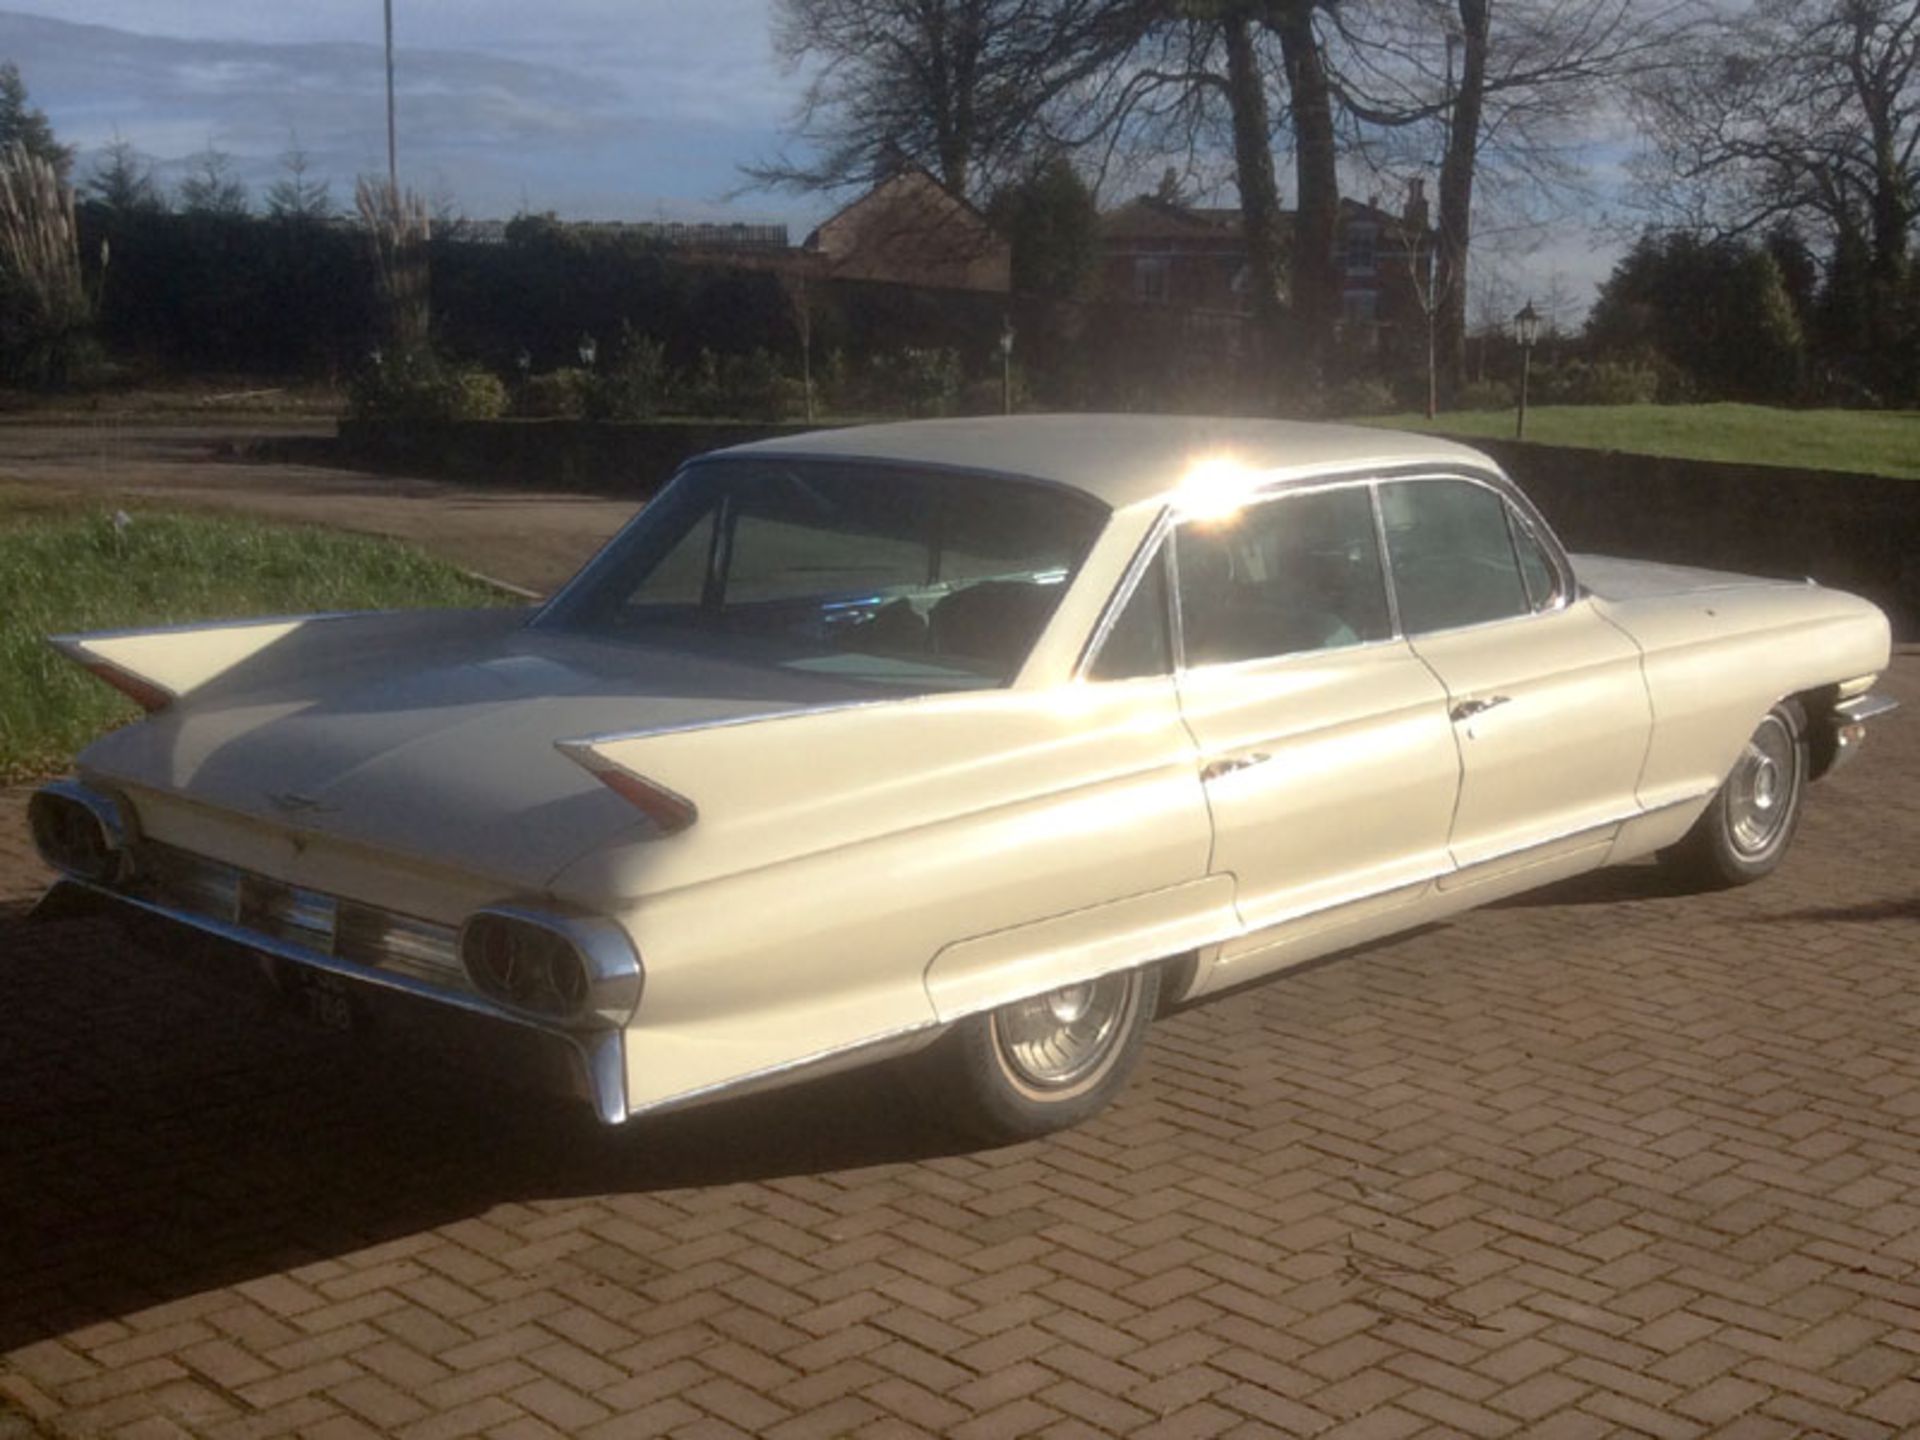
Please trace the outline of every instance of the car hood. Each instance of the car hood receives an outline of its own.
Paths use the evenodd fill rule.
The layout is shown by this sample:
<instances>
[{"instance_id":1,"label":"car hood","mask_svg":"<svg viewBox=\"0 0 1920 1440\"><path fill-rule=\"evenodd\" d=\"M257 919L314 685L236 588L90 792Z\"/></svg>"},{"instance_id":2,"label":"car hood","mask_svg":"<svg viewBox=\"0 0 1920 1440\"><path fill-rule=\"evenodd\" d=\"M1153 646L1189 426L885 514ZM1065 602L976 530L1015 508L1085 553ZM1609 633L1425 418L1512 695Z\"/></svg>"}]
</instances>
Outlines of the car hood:
<instances>
[{"instance_id":1,"label":"car hood","mask_svg":"<svg viewBox=\"0 0 1920 1440\"><path fill-rule=\"evenodd\" d=\"M359 656L247 686L218 685L98 741L79 760L83 773L124 788L180 798L301 831L454 867L504 884L537 888L590 849L651 822L553 747L555 741L599 734L693 727L888 697L846 682L696 655L523 629L384 651L376 641Z\"/></svg>"}]
</instances>

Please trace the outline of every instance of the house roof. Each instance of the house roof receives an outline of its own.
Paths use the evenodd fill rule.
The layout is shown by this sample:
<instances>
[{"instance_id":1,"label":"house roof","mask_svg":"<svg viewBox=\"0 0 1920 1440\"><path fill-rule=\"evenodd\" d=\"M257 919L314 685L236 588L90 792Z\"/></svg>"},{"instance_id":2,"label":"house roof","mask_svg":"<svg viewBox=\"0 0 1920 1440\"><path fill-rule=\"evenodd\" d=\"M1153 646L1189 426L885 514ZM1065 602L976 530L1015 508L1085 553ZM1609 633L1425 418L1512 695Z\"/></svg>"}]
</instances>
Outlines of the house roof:
<instances>
[{"instance_id":1,"label":"house roof","mask_svg":"<svg viewBox=\"0 0 1920 1440\"><path fill-rule=\"evenodd\" d=\"M1238 241L1242 234L1242 213L1238 208L1189 207L1150 196L1141 196L1100 217L1102 238L1120 240L1215 237ZM1369 220L1385 228L1402 227L1405 219L1376 205L1344 197L1339 201L1341 221ZM1278 216L1283 228L1291 229L1298 212L1283 209Z\"/></svg>"},{"instance_id":2,"label":"house roof","mask_svg":"<svg viewBox=\"0 0 1920 1440\"><path fill-rule=\"evenodd\" d=\"M905 165L883 178L821 222L807 237L804 243L807 248L816 248L823 232L863 210L882 207L905 197L902 192L917 192L915 198L949 205L984 229L992 232L993 227L983 212L925 168L917 165Z\"/></svg>"},{"instance_id":3,"label":"house roof","mask_svg":"<svg viewBox=\"0 0 1920 1440\"><path fill-rule=\"evenodd\" d=\"M1335 470L1359 470L1429 464L1494 468L1485 456L1460 444L1411 433L1365 427L1268 420L1170 416L1064 414L905 422L820 431L757 442L721 452L730 456L848 458L943 466L1021 476L1073 486L1114 508L1171 500L1198 461L1226 459L1268 481Z\"/></svg>"}]
</instances>

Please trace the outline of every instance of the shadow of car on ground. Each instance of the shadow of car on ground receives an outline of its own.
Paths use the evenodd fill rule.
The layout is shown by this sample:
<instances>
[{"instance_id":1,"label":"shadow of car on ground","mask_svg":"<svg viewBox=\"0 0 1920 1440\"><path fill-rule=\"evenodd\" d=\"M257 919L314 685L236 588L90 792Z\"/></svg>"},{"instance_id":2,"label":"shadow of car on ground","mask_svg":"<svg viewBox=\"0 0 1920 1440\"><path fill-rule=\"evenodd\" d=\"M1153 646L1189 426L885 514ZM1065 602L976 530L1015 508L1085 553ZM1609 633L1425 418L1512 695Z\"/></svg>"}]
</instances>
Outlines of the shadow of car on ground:
<instances>
[{"instance_id":1,"label":"shadow of car on ground","mask_svg":"<svg viewBox=\"0 0 1920 1440\"><path fill-rule=\"evenodd\" d=\"M924 1115L894 1065L604 1128L584 1107L530 1095L474 1071L383 1043L369 1047L309 1029L252 996L138 949L108 920L28 923L18 906L0 917L0 964L8 972L9 1003L0 1009L0 1170L16 1178L0 1194L0 1350L171 1300L419 1233L507 1204L586 1195L615 1196L816 1174L962 1153L977 1147ZM607 1245L599 1263L631 1268L637 1257ZM568 1259L594 1270L592 1247Z\"/></svg>"}]
</instances>

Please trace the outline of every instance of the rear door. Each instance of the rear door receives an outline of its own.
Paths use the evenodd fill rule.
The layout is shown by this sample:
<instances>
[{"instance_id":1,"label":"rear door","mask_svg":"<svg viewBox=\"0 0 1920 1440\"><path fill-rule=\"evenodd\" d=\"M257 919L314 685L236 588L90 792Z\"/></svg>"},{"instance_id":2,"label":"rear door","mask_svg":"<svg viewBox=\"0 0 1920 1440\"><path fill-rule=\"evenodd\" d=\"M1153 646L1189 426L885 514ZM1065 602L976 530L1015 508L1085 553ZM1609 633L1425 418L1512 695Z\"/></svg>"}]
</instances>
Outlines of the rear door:
<instances>
[{"instance_id":1,"label":"rear door","mask_svg":"<svg viewBox=\"0 0 1920 1440\"><path fill-rule=\"evenodd\" d=\"M1637 645L1577 593L1563 561L1508 496L1489 483L1464 477L1440 476L1383 482L1378 489L1399 620L1414 652L1443 684L1461 768L1460 794L1448 845L1460 868L1529 864L1546 847L1599 843L1616 824L1638 812L1635 791L1650 737L1652 718Z\"/></svg>"},{"instance_id":2,"label":"rear door","mask_svg":"<svg viewBox=\"0 0 1920 1440\"><path fill-rule=\"evenodd\" d=\"M1285 491L1221 518L1183 520L1173 531L1182 650L1179 681L1182 712L1198 746L1215 838L1211 869L1233 875L1242 922L1252 931L1408 886L1422 886L1450 867L1447 844L1460 772L1445 688L1393 628L1369 483L1362 481Z\"/></svg>"}]
</instances>

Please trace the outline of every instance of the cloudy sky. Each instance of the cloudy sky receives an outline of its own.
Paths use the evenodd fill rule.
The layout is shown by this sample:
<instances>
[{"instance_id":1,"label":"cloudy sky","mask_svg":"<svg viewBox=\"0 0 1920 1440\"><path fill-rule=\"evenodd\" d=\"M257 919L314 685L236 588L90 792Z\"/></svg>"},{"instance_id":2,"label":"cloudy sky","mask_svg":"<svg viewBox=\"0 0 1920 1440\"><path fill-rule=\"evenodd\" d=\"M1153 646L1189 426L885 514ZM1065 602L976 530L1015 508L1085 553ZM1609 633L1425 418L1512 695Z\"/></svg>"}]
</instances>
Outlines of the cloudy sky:
<instances>
[{"instance_id":1,"label":"cloudy sky","mask_svg":"<svg viewBox=\"0 0 1920 1440\"><path fill-rule=\"evenodd\" d=\"M801 83L777 64L769 40L769 0L395 0L402 180L476 219L552 210L567 218L786 221L796 242L832 205L819 199L741 190L740 164L775 153ZM59 136L82 151L82 174L101 145L123 136L173 181L210 145L228 154L258 194L279 175L279 157L296 141L344 202L358 173L385 173L385 124L381 0L0 0L0 59L14 59ZM1513 292L1564 293L1577 313L1615 252L1564 226L1526 238L1507 256L1481 252Z\"/></svg>"},{"instance_id":2,"label":"cloudy sky","mask_svg":"<svg viewBox=\"0 0 1920 1440\"><path fill-rule=\"evenodd\" d=\"M740 183L737 163L772 153L797 87L772 58L763 0L395 0L402 178L424 190L445 190L474 217L505 217L525 207L579 217L807 219L819 206L763 192L727 202ZM386 170L381 0L0 0L0 57L14 59L62 139L90 153L118 134L173 173L210 144L230 154L248 181L270 183L292 135L344 197L355 174Z\"/></svg>"}]
</instances>

